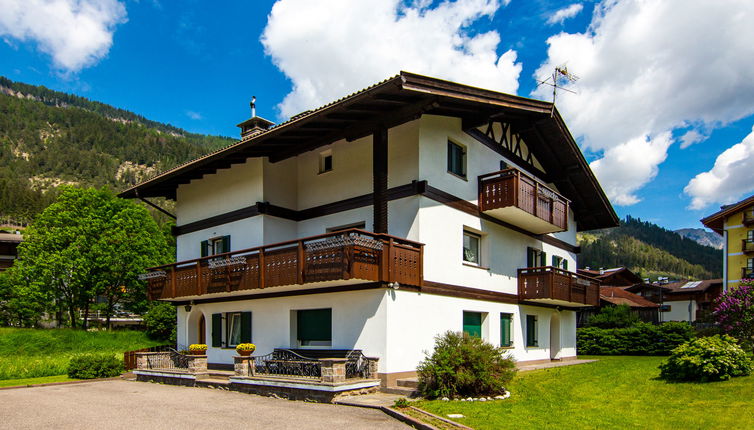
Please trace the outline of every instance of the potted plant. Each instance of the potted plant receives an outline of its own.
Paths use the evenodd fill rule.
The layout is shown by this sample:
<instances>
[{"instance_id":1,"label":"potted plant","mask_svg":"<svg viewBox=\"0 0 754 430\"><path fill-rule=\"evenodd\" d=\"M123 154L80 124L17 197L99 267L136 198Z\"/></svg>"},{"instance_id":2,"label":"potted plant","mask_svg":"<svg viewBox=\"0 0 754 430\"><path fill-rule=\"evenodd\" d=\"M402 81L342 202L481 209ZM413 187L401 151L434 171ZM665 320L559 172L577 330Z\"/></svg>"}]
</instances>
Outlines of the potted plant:
<instances>
[{"instance_id":1,"label":"potted plant","mask_svg":"<svg viewBox=\"0 0 754 430\"><path fill-rule=\"evenodd\" d=\"M193 355L206 355L206 352L208 348L206 344L191 344L189 347L189 352Z\"/></svg>"},{"instance_id":2,"label":"potted plant","mask_svg":"<svg viewBox=\"0 0 754 430\"><path fill-rule=\"evenodd\" d=\"M236 350L239 355L244 356L248 356L255 351L256 347L254 344L250 343L241 343L236 346Z\"/></svg>"}]
</instances>

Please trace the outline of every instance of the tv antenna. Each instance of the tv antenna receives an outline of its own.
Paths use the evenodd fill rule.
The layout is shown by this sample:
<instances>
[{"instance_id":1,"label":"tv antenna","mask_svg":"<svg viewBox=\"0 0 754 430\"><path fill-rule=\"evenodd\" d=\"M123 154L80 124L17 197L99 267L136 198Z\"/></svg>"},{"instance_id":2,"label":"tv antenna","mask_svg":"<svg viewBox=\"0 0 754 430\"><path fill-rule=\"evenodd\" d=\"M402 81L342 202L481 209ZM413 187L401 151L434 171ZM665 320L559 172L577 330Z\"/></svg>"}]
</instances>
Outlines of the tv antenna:
<instances>
[{"instance_id":1,"label":"tv antenna","mask_svg":"<svg viewBox=\"0 0 754 430\"><path fill-rule=\"evenodd\" d=\"M567 66L565 64L555 67L552 75L543 80L537 80L538 83L537 88L541 85L547 85L553 87L553 96L552 98L553 110L554 108L558 88L576 95L576 92L565 87L569 83L574 83L579 80L578 76L568 71Z\"/></svg>"}]
</instances>

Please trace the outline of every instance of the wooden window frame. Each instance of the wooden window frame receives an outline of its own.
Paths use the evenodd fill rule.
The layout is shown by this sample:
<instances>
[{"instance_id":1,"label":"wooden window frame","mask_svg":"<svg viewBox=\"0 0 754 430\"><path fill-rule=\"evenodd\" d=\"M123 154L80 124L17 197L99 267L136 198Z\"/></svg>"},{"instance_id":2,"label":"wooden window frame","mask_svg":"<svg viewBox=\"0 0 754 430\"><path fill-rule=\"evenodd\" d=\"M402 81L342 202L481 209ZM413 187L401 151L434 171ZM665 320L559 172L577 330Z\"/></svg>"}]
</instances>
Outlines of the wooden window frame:
<instances>
[{"instance_id":1,"label":"wooden window frame","mask_svg":"<svg viewBox=\"0 0 754 430\"><path fill-rule=\"evenodd\" d=\"M333 153L332 149L328 149L319 153L319 169L318 174L322 174L333 171L334 165Z\"/></svg>"},{"instance_id":2,"label":"wooden window frame","mask_svg":"<svg viewBox=\"0 0 754 430\"><path fill-rule=\"evenodd\" d=\"M464 264L473 266L482 267L483 260L482 257L482 248L483 236L480 234L470 230L464 228L463 232L462 245L462 260ZM468 236L477 239L477 262L466 260L466 253L465 240L466 236Z\"/></svg>"},{"instance_id":3,"label":"wooden window frame","mask_svg":"<svg viewBox=\"0 0 754 430\"><path fill-rule=\"evenodd\" d=\"M467 147L463 145L448 139L447 150L447 172L462 179L467 180L468 173L467 164ZM454 156L460 153L461 160L458 163L460 167L460 172L455 171L453 170L456 160L454 160ZM456 151L455 148L460 148L460 152Z\"/></svg>"}]
</instances>

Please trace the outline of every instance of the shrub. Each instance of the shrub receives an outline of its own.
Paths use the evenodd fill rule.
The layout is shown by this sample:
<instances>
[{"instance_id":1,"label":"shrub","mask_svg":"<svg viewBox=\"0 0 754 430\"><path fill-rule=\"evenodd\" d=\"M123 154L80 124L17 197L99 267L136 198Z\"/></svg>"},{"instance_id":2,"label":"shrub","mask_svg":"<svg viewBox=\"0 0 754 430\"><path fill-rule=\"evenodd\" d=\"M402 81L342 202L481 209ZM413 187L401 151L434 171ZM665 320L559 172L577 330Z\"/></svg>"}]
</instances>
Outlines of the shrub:
<instances>
[{"instance_id":1,"label":"shrub","mask_svg":"<svg viewBox=\"0 0 754 430\"><path fill-rule=\"evenodd\" d=\"M671 356L659 366L661 371L660 378L672 381L711 381L726 380L732 377L749 375L751 371L751 360L737 344L734 338L726 335L716 335L711 337L694 339L679 346L673 350Z\"/></svg>"},{"instance_id":2,"label":"shrub","mask_svg":"<svg viewBox=\"0 0 754 430\"><path fill-rule=\"evenodd\" d=\"M113 377L120 375L123 371L123 363L113 355L107 354L86 354L73 357L68 366L67 373L70 378L79 379L87 379Z\"/></svg>"},{"instance_id":3,"label":"shrub","mask_svg":"<svg viewBox=\"0 0 754 430\"><path fill-rule=\"evenodd\" d=\"M594 315L589 318L587 325L603 328L620 328L629 327L639 322L640 321L639 316L632 312L630 307L624 304L617 306L606 306L601 309L599 313Z\"/></svg>"},{"instance_id":4,"label":"shrub","mask_svg":"<svg viewBox=\"0 0 754 430\"><path fill-rule=\"evenodd\" d=\"M419 380L419 390L426 398L468 396L495 395L505 393L505 385L511 381L516 371L515 362L506 354L504 349L496 347L476 337L471 337L466 334L450 331L436 337L434 351L421 362L417 369Z\"/></svg>"},{"instance_id":5,"label":"shrub","mask_svg":"<svg viewBox=\"0 0 754 430\"><path fill-rule=\"evenodd\" d=\"M730 290L723 294L717 299L713 313L714 317L716 321L724 332L738 339L741 344L750 351L754 351L754 280L744 279L738 288Z\"/></svg>"},{"instance_id":6,"label":"shrub","mask_svg":"<svg viewBox=\"0 0 754 430\"><path fill-rule=\"evenodd\" d=\"M175 307L169 303L164 302L160 302L153 305L143 317L144 323L146 327L146 333L150 338L158 340L169 340L175 343L177 315Z\"/></svg>"},{"instance_id":7,"label":"shrub","mask_svg":"<svg viewBox=\"0 0 754 430\"><path fill-rule=\"evenodd\" d=\"M579 354L592 355L667 355L677 346L693 338L693 328L688 324L681 322L669 322L658 325L647 323L637 323L630 327L606 329L595 327L586 327L577 329L577 349Z\"/></svg>"}]
</instances>

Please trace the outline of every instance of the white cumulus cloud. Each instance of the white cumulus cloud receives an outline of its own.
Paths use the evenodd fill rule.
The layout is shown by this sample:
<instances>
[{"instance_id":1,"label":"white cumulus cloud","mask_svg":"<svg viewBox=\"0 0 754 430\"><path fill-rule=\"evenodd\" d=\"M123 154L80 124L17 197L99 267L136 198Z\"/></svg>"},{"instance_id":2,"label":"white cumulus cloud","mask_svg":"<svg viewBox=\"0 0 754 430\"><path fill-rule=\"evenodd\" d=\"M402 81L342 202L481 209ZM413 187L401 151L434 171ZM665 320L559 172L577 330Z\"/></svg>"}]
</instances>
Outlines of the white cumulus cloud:
<instances>
[{"instance_id":1,"label":"white cumulus cloud","mask_svg":"<svg viewBox=\"0 0 754 430\"><path fill-rule=\"evenodd\" d=\"M579 14L583 9L583 5L579 3L576 3L556 11L547 19L547 23L551 25L558 24L563 22L568 19L572 18Z\"/></svg>"},{"instance_id":2,"label":"white cumulus cloud","mask_svg":"<svg viewBox=\"0 0 754 430\"><path fill-rule=\"evenodd\" d=\"M754 61L754 2L742 0L723 0L712 2L704 0L606 0L596 6L591 24L585 33L560 33L549 38L548 58L535 73L538 78L548 76L556 66L567 64L569 70L581 78L576 84L566 84L575 94L560 92L556 103L575 135L581 138L582 146L604 156L593 164L601 183L616 204L631 204L640 200L636 192L656 175L658 167L666 158L670 141L667 132L689 129L698 134L686 133L685 146L689 145L715 128L754 113L754 81L751 77ZM633 156L631 168L617 168L631 146L649 152ZM534 94L548 100L551 89L541 85Z\"/></svg>"},{"instance_id":3,"label":"white cumulus cloud","mask_svg":"<svg viewBox=\"0 0 754 430\"><path fill-rule=\"evenodd\" d=\"M261 39L267 54L271 56L274 63L292 82L292 89L279 106L282 116L290 116L353 92L404 70L511 93L516 93L521 68L515 51L509 50L500 56L497 51L502 36L496 31L476 33L468 31L471 25L482 19L490 19L501 6L498 0L469 0L445 1L433 7L426 1L417 1L409 4L400 0L353 1L349 0L279 0L274 4Z\"/></svg>"},{"instance_id":4,"label":"white cumulus cloud","mask_svg":"<svg viewBox=\"0 0 754 430\"><path fill-rule=\"evenodd\" d=\"M50 55L56 67L66 72L76 72L97 62L107 54L112 44L113 34L117 25L126 21L126 10L124 5L116 0L0 0L0 35L7 41L13 39L24 42L29 41L35 42L41 51Z\"/></svg>"},{"instance_id":5,"label":"white cumulus cloud","mask_svg":"<svg viewBox=\"0 0 754 430\"><path fill-rule=\"evenodd\" d=\"M740 142L727 149L718 156L711 170L696 175L684 189L684 192L692 198L690 209L702 209L713 203L729 204L737 201L754 191L754 127L751 133Z\"/></svg>"}]
</instances>

